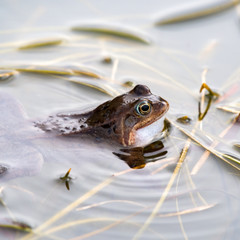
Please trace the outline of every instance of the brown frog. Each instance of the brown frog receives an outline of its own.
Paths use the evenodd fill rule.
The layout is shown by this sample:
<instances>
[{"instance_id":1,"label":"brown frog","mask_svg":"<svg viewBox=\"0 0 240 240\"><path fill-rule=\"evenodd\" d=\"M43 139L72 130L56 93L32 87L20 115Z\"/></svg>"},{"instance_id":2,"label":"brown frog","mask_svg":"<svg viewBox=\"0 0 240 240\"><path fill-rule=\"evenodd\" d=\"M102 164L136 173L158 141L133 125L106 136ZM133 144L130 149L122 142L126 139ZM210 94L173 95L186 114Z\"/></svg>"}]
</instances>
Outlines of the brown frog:
<instances>
[{"instance_id":1,"label":"brown frog","mask_svg":"<svg viewBox=\"0 0 240 240\"><path fill-rule=\"evenodd\" d=\"M119 143L124 146L136 146L141 145L143 140L144 143L156 135L162 129L162 125L156 123L167 111L169 108L168 102L160 97L152 94L148 87L143 85L137 85L130 91L100 105L90 112L73 114L58 114L55 116L51 116L45 121L36 123L35 125L45 131L54 131L62 135L75 135L86 134L100 138L107 139ZM155 124L156 126L148 131L144 131L141 129L147 129L146 127Z\"/></svg>"}]
</instances>

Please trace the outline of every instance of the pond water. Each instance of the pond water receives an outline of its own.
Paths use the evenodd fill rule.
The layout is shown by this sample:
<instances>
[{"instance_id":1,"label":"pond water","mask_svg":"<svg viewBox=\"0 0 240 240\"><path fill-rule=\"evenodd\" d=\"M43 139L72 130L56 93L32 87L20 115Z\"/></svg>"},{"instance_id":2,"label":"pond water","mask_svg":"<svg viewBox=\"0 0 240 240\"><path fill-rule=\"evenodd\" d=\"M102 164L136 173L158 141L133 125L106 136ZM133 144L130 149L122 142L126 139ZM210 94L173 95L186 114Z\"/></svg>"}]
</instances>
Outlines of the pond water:
<instances>
[{"instance_id":1,"label":"pond water","mask_svg":"<svg viewBox=\"0 0 240 240\"><path fill-rule=\"evenodd\" d=\"M125 1L113 2L108 0L102 1L40 1L16 0L0 2L0 68L20 70L9 79L0 81L0 147L0 239L195 239L238 239L240 231L239 222L239 168L240 124L235 120L239 111L240 73L239 69L240 55L239 40L240 36L239 7L234 7L216 14L193 20L155 27L154 22L157 16L179 5L180 1ZM123 149L94 141L78 138L53 136L39 131L33 126L33 122L59 112L85 111L132 88L122 85L127 81L137 84L146 84L153 93L169 101L170 107L166 117L171 124L168 135L162 142L157 142L158 150L145 147L144 154L128 162L124 156L132 154ZM151 40L150 44L103 34L70 31L72 27L89 20L110 22L124 27L131 27L145 33ZM25 71L29 66L52 67L56 69L85 68L101 76L101 79L51 74L30 73ZM63 39L62 44L23 50L17 49L26 43L45 39ZM204 80L209 87L221 97L212 100L212 95L203 97L199 91ZM199 105L206 107L211 100L210 108L203 120L198 122ZM189 124L180 123L177 118L187 115L191 120ZM139 161L144 164L135 169L135 161ZM102 60L110 56L110 63ZM98 91L99 87L109 93ZM65 175L71 167L70 175ZM91 83L95 88L86 86ZM181 4L190 3L185 0Z\"/></svg>"}]
</instances>

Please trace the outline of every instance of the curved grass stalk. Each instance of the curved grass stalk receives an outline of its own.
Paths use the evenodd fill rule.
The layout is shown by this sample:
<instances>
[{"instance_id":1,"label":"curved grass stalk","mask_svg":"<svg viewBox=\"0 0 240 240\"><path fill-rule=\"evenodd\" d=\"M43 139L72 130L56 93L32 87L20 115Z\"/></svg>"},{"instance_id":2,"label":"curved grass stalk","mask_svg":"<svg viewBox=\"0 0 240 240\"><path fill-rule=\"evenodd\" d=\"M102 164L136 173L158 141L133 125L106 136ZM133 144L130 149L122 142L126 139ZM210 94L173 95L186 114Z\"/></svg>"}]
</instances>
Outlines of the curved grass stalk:
<instances>
[{"instance_id":1,"label":"curved grass stalk","mask_svg":"<svg viewBox=\"0 0 240 240\"><path fill-rule=\"evenodd\" d=\"M122 92L113 87L109 84L98 80L98 81L92 79L80 78L75 77L69 78L58 76L57 77L66 81L72 82L86 86L97 90L112 97L114 97L122 93Z\"/></svg>"},{"instance_id":2,"label":"curved grass stalk","mask_svg":"<svg viewBox=\"0 0 240 240\"><path fill-rule=\"evenodd\" d=\"M107 200L109 201L104 201L94 204L89 205L84 207L78 208L77 207L76 211L80 211L88 209L95 207L98 207L106 204L113 203L126 203L138 206L145 207L144 205L133 201L125 200Z\"/></svg>"},{"instance_id":3,"label":"curved grass stalk","mask_svg":"<svg viewBox=\"0 0 240 240\"><path fill-rule=\"evenodd\" d=\"M61 210L42 224L37 228L34 231L34 233L31 233L21 238L21 240L25 240L32 239L35 233L37 235L41 235L41 232L45 229L50 226L57 221L74 209L80 205L82 203L97 193L102 189L110 184L114 179L114 177L109 177L111 178L108 178L104 181L95 187L85 194L81 196L76 200ZM36 237L37 240L37 236Z\"/></svg>"},{"instance_id":4,"label":"curved grass stalk","mask_svg":"<svg viewBox=\"0 0 240 240\"><path fill-rule=\"evenodd\" d=\"M222 153L214 149L216 142L211 145L212 146L208 146L197 139L193 132L190 133L185 130L181 127L172 121L168 119L168 121L177 128L183 133L206 150L207 150L206 152L207 156L211 153L218 158L224 161L225 162L238 170L240 170L240 167L237 166L232 163L233 162L238 163L236 164L240 165L240 160L235 158L235 157L222 154ZM196 169L195 171L196 166L196 164L194 168L191 173L192 174L196 174ZM199 169L199 167L196 168ZM205 156L204 158L206 158Z\"/></svg>"},{"instance_id":5,"label":"curved grass stalk","mask_svg":"<svg viewBox=\"0 0 240 240\"><path fill-rule=\"evenodd\" d=\"M105 187L109 185L114 180L116 176L119 176L129 172L134 171L134 169L129 169L126 171L119 172L113 175L102 182L83 195L81 196L76 200L71 203L67 206L51 217L46 221L43 223L32 232L25 236L20 239L22 240L26 240L33 239L34 235L41 235L42 232L47 228L70 212L75 209L81 204L91 197L93 196L100 191ZM35 236L36 240L38 237L39 236Z\"/></svg>"},{"instance_id":6,"label":"curved grass stalk","mask_svg":"<svg viewBox=\"0 0 240 240\"><path fill-rule=\"evenodd\" d=\"M91 218L79 220L68 222L52 228L46 231L42 234L41 233L40 237L45 236L49 236L49 235L59 231L62 231L69 228L80 225L89 223L102 222L109 222L107 221L113 222L119 220L115 218L105 218L101 217L103 218Z\"/></svg>"},{"instance_id":7,"label":"curved grass stalk","mask_svg":"<svg viewBox=\"0 0 240 240\"><path fill-rule=\"evenodd\" d=\"M155 206L152 212L144 224L140 229L135 235L133 239L134 240L136 240L140 238L145 230L147 229L153 220L156 216L163 204L177 176L186 157L189 148L191 143L191 139L189 138L188 138L182 151L176 166L167 185L164 190L161 197ZM197 122L193 131L195 131L194 129L198 127L199 122Z\"/></svg>"},{"instance_id":8,"label":"curved grass stalk","mask_svg":"<svg viewBox=\"0 0 240 240\"><path fill-rule=\"evenodd\" d=\"M193 208L180 211L176 212L176 213L160 214L159 213L158 217L176 217L176 216L189 214L196 213L207 210L216 206L216 204L208 204L210 205L206 205Z\"/></svg>"},{"instance_id":9,"label":"curved grass stalk","mask_svg":"<svg viewBox=\"0 0 240 240\"><path fill-rule=\"evenodd\" d=\"M139 214L145 210L147 208L143 208L143 209L135 213L131 214L126 217L123 218L119 220L117 220L111 224L104 227L91 232L80 236L78 237L73 238L70 240L79 240L91 237L92 236L96 235L120 224L125 222L129 219ZM158 233L157 232L158 238L159 239L165 239ZM155 233L156 235L156 232L150 229L149 230L151 233Z\"/></svg>"},{"instance_id":10,"label":"curved grass stalk","mask_svg":"<svg viewBox=\"0 0 240 240\"><path fill-rule=\"evenodd\" d=\"M179 209L179 202L177 197L176 200L176 208L177 212L174 214L175 213L169 214L166 215L169 216L177 216L179 221L180 227L185 240L189 239L188 238L186 231L185 231L181 216L186 214L190 214L196 212L202 211L213 207L216 204L209 205L206 201L197 190L197 194L200 200L203 202L204 206L197 206L197 204L192 193L192 191L190 191L189 194L195 208L185 210L181 211ZM186 182L191 184L190 185L189 187L196 188L191 176L189 170L187 162L186 161L184 166L187 172L187 174L185 174L185 176L189 182L188 181ZM177 194L179 183L180 178L181 174L181 170L178 175L177 181L176 184L176 192Z\"/></svg>"},{"instance_id":11,"label":"curved grass stalk","mask_svg":"<svg viewBox=\"0 0 240 240\"><path fill-rule=\"evenodd\" d=\"M210 147L205 147L202 145L197 141L196 142L206 149L206 150L201 157L197 163L196 163L191 172L191 175L195 175L200 169L203 165L211 153L218 157L235 168L237 168L239 171L240 169L240 168L237 167L232 164L232 163L225 159L226 158L228 158L228 156L224 156L223 154L221 158L221 153L220 153L215 150L214 149L215 153L211 152L211 149L213 149L217 146L219 142L215 140L211 145ZM219 137L224 137L229 131L233 126L235 124L236 118L231 125L230 125L220 133ZM240 161L232 157L228 159L239 164L240 164Z\"/></svg>"},{"instance_id":12,"label":"curved grass stalk","mask_svg":"<svg viewBox=\"0 0 240 240\"><path fill-rule=\"evenodd\" d=\"M40 237L44 237L45 236L53 238L55 237L50 234L56 233L54 232L62 231L71 227L76 227L79 225L90 223L103 222L105 221L106 223L107 221L114 222L104 227L88 233L81 236L74 238L77 239L83 239L91 236L96 235L113 227L118 225L122 223L125 223L130 224L134 226L139 227L139 224L126 221L130 218L139 214L147 208L145 206L143 209L137 212L119 220L120 219L112 218L92 218L80 220L78 220L66 223L52 228L43 233ZM151 229L149 229L149 232L158 235L159 239L164 239L159 233Z\"/></svg>"},{"instance_id":13,"label":"curved grass stalk","mask_svg":"<svg viewBox=\"0 0 240 240\"><path fill-rule=\"evenodd\" d=\"M135 59L129 56L121 55L119 55L119 57L127 59L137 64L138 65L139 65L146 68L146 69L150 69L149 70L156 73L163 78L173 83L177 86L178 86L182 89L184 90L192 96L196 97L190 89L189 89L184 85L180 83L174 79L172 78L168 75L159 71L153 67L147 64L145 64L145 63ZM157 83L159 83L158 81Z\"/></svg>"}]
</instances>

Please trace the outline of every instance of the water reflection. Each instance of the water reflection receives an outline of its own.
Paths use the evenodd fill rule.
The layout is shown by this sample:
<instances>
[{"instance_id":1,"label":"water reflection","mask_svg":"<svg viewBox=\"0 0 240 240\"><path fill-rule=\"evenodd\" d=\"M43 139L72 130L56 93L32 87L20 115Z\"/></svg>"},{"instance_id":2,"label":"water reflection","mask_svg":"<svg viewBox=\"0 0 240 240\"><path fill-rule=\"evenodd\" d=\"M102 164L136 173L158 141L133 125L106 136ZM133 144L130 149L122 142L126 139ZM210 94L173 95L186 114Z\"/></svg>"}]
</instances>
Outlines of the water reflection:
<instances>
[{"instance_id":1,"label":"water reflection","mask_svg":"<svg viewBox=\"0 0 240 240\"><path fill-rule=\"evenodd\" d=\"M136 169L144 168L147 163L157 161L165 157L168 151L164 149L164 145L162 141L158 140L144 147L127 148L119 149L119 152L113 152L113 154L117 156L117 157L127 163L130 168L138 168Z\"/></svg>"}]
</instances>

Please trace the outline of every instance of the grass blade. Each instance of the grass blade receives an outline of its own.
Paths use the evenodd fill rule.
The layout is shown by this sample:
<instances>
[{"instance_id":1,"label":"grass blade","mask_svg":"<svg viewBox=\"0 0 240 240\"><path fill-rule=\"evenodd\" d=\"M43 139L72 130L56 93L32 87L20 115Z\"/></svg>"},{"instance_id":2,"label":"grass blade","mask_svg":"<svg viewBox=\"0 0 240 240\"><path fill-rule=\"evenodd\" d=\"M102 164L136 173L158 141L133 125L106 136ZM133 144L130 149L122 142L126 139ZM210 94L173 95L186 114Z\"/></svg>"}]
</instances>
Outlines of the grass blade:
<instances>
[{"instance_id":1,"label":"grass blade","mask_svg":"<svg viewBox=\"0 0 240 240\"><path fill-rule=\"evenodd\" d=\"M86 77L74 77L76 76L68 78L64 77L61 77L61 79L79 84L92 88L103 93L108 95L112 97L114 97L122 93L124 92L122 91L121 91L119 86L111 86L111 84L107 82L102 81L98 79L99 80L84 78Z\"/></svg>"},{"instance_id":2,"label":"grass blade","mask_svg":"<svg viewBox=\"0 0 240 240\"><path fill-rule=\"evenodd\" d=\"M0 66L0 69L10 69L15 70L21 72L31 73L42 74L64 75L77 76L82 75L87 77L96 78L101 78L101 76L94 72L89 70L85 67L71 66L64 67L60 66L37 65L22 65L18 66Z\"/></svg>"},{"instance_id":3,"label":"grass blade","mask_svg":"<svg viewBox=\"0 0 240 240\"><path fill-rule=\"evenodd\" d=\"M41 39L33 41L32 41L25 43L19 47L18 46L18 50L27 50L37 48L53 46L59 45L66 41L65 39L59 38L47 38L45 39Z\"/></svg>"},{"instance_id":4,"label":"grass blade","mask_svg":"<svg viewBox=\"0 0 240 240\"><path fill-rule=\"evenodd\" d=\"M101 34L107 35L124 38L130 40L132 40L147 44L150 44L151 42L150 38L144 33L141 32L135 29L127 27L114 24L93 22L95 23L83 23L71 28L72 31L81 32L85 32Z\"/></svg>"},{"instance_id":5,"label":"grass blade","mask_svg":"<svg viewBox=\"0 0 240 240\"><path fill-rule=\"evenodd\" d=\"M239 114L240 112L240 102L233 102L235 103L231 103L226 105L221 105L217 106L217 108L222 110L225 111L230 112L236 114L234 113Z\"/></svg>"},{"instance_id":6,"label":"grass blade","mask_svg":"<svg viewBox=\"0 0 240 240\"><path fill-rule=\"evenodd\" d=\"M224 0L220 1L214 1L212 2L206 1L200 5L198 5L194 2L193 4L180 7L176 8L172 10L160 17L159 16L157 21L156 19L155 25L159 25L170 24L179 22L186 21L199 18L218 13L235 6L236 5L240 3L240 0Z\"/></svg>"},{"instance_id":7,"label":"grass blade","mask_svg":"<svg viewBox=\"0 0 240 240\"><path fill-rule=\"evenodd\" d=\"M214 148L215 147L217 146L218 141L214 139L213 139L211 144L203 143L205 142L201 139L204 137L208 138L206 137L208 136L206 132L204 134L199 130L194 132L194 133L187 129L180 126L173 120L172 120L168 118L167 120L174 126L178 129L184 134L192 140L198 144L206 150L215 156L238 170L240 170L240 159L231 155L228 155L221 152ZM232 150L232 148L230 152L234 151ZM221 144L224 144L222 141ZM227 144L225 147L226 147L227 150Z\"/></svg>"},{"instance_id":8,"label":"grass blade","mask_svg":"<svg viewBox=\"0 0 240 240\"><path fill-rule=\"evenodd\" d=\"M14 229L15 230L26 232L31 232L32 230L31 226L25 223L20 221L16 221L8 219L3 218L1 219L0 220L0 228Z\"/></svg>"}]
</instances>

